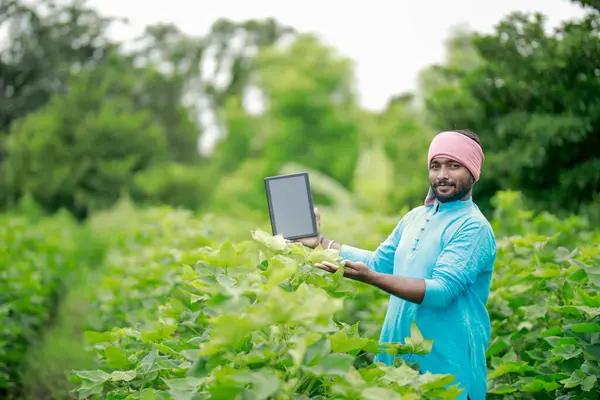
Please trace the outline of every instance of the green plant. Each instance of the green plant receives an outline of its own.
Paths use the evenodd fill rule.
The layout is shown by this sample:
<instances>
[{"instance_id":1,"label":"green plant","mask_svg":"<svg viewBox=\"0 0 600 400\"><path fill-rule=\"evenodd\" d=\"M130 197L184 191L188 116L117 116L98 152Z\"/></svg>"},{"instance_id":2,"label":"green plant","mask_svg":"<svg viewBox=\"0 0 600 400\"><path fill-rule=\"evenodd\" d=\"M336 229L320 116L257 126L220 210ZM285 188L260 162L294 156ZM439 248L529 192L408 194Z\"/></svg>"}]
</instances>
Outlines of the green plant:
<instances>
[{"instance_id":1,"label":"green plant","mask_svg":"<svg viewBox=\"0 0 600 400\"><path fill-rule=\"evenodd\" d=\"M416 325L405 345L380 345L375 338L359 334L359 323L349 324L335 317L344 314L344 304L359 293L358 284L343 278L340 273L330 275L311 265L324 259L337 260L336 251L319 249L311 251L296 243L287 243L280 237L273 237L262 231L253 231L252 240L197 246L198 241L211 242L197 234L201 223L180 213L159 215L156 211L139 218L138 223L149 240L144 245L125 240L111 254L110 261L91 301L91 312L97 315L95 326L85 334L101 365L97 370L75 371L70 378L78 384L77 392L81 399L90 396L115 399L270 398L307 398L324 397L366 399L385 398L455 398L461 391L453 384L454 376L421 375L407 363L390 366L372 362L364 355L382 351L427 353L434 344L421 336ZM196 237L196 244L187 240Z\"/></svg>"},{"instance_id":2,"label":"green plant","mask_svg":"<svg viewBox=\"0 0 600 400\"><path fill-rule=\"evenodd\" d=\"M52 320L58 303L67 289L72 286L80 268L86 268L100 262L103 253L100 247L96 248L94 240L79 227L71 216L65 213L60 213L52 217L44 217L38 213L38 209L28 208L31 214L17 213L0 215L0 397L9 396L19 391L23 364L25 354L33 344L39 341L46 327Z\"/></svg>"},{"instance_id":3,"label":"green plant","mask_svg":"<svg viewBox=\"0 0 600 400\"><path fill-rule=\"evenodd\" d=\"M498 242L498 254L488 307L492 321L492 342L488 350L489 382L491 398L515 399L597 399L600 394L600 384L597 378L600 373L600 254L598 234L586 230L587 222L579 216L561 220L546 213L536 215L524 209L518 192L505 192L497 195L495 229L504 233Z\"/></svg>"}]
</instances>

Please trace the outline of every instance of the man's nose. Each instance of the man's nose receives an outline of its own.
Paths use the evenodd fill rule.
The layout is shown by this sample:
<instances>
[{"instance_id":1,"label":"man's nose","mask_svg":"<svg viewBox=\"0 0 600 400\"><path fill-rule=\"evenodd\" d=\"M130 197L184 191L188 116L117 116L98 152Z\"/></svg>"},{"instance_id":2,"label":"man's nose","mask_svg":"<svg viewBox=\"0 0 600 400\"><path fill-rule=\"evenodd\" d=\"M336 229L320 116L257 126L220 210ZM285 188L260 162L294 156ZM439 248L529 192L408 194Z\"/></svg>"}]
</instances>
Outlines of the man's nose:
<instances>
[{"instance_id":1,"label":"man's nose","mask_svg":"<svg viewBox=\"0 0 600 400\"><path fill-rule=\"evenodd\" d=\"M438 179L446 179L449 177L448 170L446 167L442 166L439 170L438 175Z\"/></svg>"}]
</instances>

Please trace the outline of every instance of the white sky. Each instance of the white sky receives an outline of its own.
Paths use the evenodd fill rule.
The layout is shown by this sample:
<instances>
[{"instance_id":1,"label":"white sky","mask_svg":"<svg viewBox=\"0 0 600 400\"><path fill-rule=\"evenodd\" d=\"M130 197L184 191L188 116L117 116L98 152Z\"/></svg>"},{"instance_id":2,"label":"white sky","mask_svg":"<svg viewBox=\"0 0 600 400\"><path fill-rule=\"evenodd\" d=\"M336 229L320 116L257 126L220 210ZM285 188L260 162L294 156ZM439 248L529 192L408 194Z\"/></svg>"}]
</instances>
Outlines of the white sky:
<instances>
[{"instance_id":1,"label":"white sky","mask_svg":"<svg viewBox=\"0 0 600 400\"><path fill-rule=\"evenodd\" d=\"M187 0L152 1L144 0L89 0L88 4L104 14L129 18L129 27L117 26L112 32L114 39L127 40L141 33L144 26L159 22L170 22L176 24L186 33L204 35L216 19L224 17L234 20L272 17L301 31L316 33L326 43L335 47L341 54L354 60L356 81L361 103L364 107L375 110L382 109L390 97L415 88L415 79L419 71L429 65L442 61L444 57L444 42L451 27L460 23L465 23L478 32L490 32L505 15L513 11L539 11L546 15L552 28L562 20L584 15L583 9L566 0L431 0L422 2L415 0L353 0L349 1L331 0L278 1L274 0L219 0L203 2Z\"/></svg>"}]
</instances>

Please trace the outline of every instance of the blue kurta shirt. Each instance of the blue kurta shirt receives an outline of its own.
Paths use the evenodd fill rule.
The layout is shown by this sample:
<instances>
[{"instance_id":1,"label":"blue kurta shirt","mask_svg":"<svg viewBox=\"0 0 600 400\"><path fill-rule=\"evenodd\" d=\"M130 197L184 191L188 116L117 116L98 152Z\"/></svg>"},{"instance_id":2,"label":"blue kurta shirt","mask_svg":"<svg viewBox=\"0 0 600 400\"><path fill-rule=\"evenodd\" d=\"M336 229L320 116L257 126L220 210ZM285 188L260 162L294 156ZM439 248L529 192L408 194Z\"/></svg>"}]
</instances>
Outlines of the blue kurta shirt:
<instances>
[{"instance_id":1,"label":"blue kurta shirt","mask_svg":"<svg viewBox=\"0 0 600 400\"><path fill-rule=\"evenodd\" d=\"M404 342L404 338L410 336L410 327L413 321L421 331L424 338L433 340L432 352L426 355L413 355L411 359L420 363L421 372L453 374L464 391L459 398L475 400L485 399L487 374L485 353L490 341L490 319L486 309L496 254L496 244L492 227L471 199L441 204L436 200L434 205L414 208L402 218L387 239L373 252L346 245L342 246L340 254L343 259L363 262L375 271L406 277L425 279L426 291L422 304L413 303L391 295L380 338L381 342ZM378 355L376 360L392 365L394 356L383 353Z\"/></svg>"}]
</instances>

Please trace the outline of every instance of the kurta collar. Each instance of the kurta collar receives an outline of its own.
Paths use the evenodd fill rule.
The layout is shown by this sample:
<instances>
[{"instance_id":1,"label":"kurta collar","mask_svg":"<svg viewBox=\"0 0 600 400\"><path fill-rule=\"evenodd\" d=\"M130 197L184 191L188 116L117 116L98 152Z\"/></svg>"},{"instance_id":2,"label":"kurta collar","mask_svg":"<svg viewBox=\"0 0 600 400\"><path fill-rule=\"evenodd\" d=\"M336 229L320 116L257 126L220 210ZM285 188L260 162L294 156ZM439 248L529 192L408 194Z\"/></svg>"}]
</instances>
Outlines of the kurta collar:
<instances>
[{"instance_id":1,"label":"kurta collar","mask_svg":"<svg viewBox=\"0 0 600 400\"><path fill-rule=\"evenodd\" d=\"M450 202L442 203L435 199L434 203L431 207L433 208L434 212L457 210L467 208L473 206L473 200L471 195L468 199L464 200L458 200Z\"/></svg>"}]
</instances>

